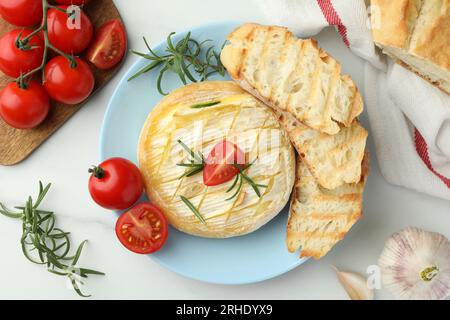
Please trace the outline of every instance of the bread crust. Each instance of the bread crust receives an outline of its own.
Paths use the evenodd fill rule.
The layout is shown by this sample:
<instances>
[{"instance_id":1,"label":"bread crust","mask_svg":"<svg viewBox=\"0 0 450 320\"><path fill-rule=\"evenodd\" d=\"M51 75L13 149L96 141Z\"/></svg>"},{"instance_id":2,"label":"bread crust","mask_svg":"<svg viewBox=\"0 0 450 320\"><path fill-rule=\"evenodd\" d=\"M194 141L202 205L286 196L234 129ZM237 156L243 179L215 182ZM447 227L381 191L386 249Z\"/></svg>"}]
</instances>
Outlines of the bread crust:
<instances>
[{"instance_id":1,"label":"bread crust","mask_svg":"<svg viewBox=\"0 0 450 320\"><path fill-rule=\"evenodd\" d=\"M371 0L371 22L374 41L383 45L399 48L405 48L408 46L409 40L419 13L422 4L422 0Z\"/></svg>"},{"instance_id":2,"label":"bread crust","mask_svg":"<svg viewBox=\"0 0 450 320\"><path fill-rule=\"evenodd\" d=\"M445 69L450 70L450 0L434 0L436 4L429 12L426 22L422 27L416 27L414 31L414 40L410 45L410 52L418 56L426 59Z\"/></svg>"},{"instance_id":3,"label":"bread crust","mask_svg":"<svg viewBox=\"0 0 450 320\"><path fill-rule=\"evenodd\" d=\"M427 76L422 74L416 70L414 70L411 66L400 60L393 57L394 58L396 63L408 70L415 73L417 75L423 79L427 81L432 85L443 92L443 93L450 94L450 92L447 92L440 84L440 83L434 81Z\"/></svg>"},{"instance_id":4,"label":"bread crust","mask_svg":"<svg viewBox=\"0 0 450 320\"><path fill-rule=\"evenodd\" d=\"M401 62L400 64L413 71L448 94L450 93L450 0L400 0L396 1L386 0L371 0L371 16L373 37L376 44L388 55Z\"/></svg>"}]
</instances>

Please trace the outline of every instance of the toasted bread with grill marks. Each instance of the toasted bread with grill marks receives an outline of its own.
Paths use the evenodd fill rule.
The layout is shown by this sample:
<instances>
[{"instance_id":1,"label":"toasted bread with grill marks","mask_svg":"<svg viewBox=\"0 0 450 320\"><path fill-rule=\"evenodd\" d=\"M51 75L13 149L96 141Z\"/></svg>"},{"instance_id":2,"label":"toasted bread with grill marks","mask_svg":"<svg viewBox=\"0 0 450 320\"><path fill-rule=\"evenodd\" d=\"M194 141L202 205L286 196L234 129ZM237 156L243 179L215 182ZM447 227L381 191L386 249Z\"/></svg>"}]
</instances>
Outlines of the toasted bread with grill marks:
<instances>
[{"instance_id":1,"label":"toasted bread with grill marks","mask_svg":"<svg viewBox=\"0 0 450 320\"><path fill-rule=\"evenodd\" d=\"M329 134L335 134L339 132L342 126L347 127L351 126L354 119L363 111L363 104L361 96L355 84L349 76L341 74L340 64L322 49L318 47L317 42L313 39L297 39L287 28L275 26L265 26L254 24L244 24L228 36L229 44L224 47L221 53L221 60L232 78L248 91L270 106L292 113L297 120L316 130Z\"/></svg>"},{"instance_id":2,"label":"toasted bread with grill marks","mask_svg":"<svg viewBox=\"0 0 450 320\"><path fill-rule=\"evenodd\" d=\"M346 183L355 183L360 181L361 175L361 164L364 154L368 133L356 119L350 127L343 127L336 135L329 135L312 129L296 120L290 113L279 110L274 110L277 117L284 128L288 133L292 142L303 161L319 185L328 189L334 189Z\"/></svg>"},{"instance_id":3,"label":"toasted bread with grill marks","mask_svg":"<svg viewBox=\"0 0 450 320\"><path fill-rule=\"evenodd\" d=\"M292 198L287 229L287 235L286 239L288 250L294 252L301 248L300 257L311 257L319 259L327 254L333 247L338 242L343 239L350 229L358 220L362 215L363 192L369 171L369 156L366 152L362 165L362 172L361 179L358 183L348 184L344 184L337 188L332 190L326 189L318 185L305 163L300 159L298 159L296 181Z\"/></svg>"}]
</instances>

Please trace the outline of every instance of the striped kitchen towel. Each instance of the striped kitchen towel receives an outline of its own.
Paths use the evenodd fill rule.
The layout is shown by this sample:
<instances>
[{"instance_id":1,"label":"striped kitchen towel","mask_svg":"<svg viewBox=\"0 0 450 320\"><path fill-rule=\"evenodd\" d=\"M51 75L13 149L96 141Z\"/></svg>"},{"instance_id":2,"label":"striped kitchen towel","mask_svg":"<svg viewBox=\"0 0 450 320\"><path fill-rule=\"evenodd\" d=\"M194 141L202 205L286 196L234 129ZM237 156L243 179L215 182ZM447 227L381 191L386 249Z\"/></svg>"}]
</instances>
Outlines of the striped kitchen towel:
<instances>
[{"instance_id":1,"label":"striped kitchen towel","mask_svg":"<svg viewBox=\"0 0 450 320\"><path fill-rule=\"evenodd\" d=\"M366 61L364 97L368 112L372 135L374 139L381 172L388 182L445 199L450 200L450 97L413 73L390 61L376 51L370 28L368 1L360 0L254 0L260 5L266 16L268 23L286 26L300 37L311 37L330 25L336 28L345 44L354 53Z\"/></svg>"}]
</instances>

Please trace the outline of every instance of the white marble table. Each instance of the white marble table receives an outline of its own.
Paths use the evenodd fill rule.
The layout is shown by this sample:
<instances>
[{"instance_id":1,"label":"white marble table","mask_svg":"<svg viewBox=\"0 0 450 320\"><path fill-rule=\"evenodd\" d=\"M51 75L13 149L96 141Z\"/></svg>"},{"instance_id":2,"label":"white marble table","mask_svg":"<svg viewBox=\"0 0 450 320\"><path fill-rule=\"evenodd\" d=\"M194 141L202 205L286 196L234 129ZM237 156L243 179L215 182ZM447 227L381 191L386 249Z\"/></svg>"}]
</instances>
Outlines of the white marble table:
<instances>
[{"instance_id":1,"label":"white marble table","mask_svg":"<svg viewBox=\"0 0 450 320\"><path fill-rule=\"evenodd\" d=\"M130 55L118 76L99 93L61 129L26 161L13 167L0 167L0 200L12 205L21 203L30 194L35 194L39 178L54 185L46 200L44 207L57 211L59 225L72 232L74 241L89 239L80 264L107 272L107 276L89 278L85 289L99 299L206 299L348 299L332 271L331 265L364 273L369 265L375 264L386 239L391 233L409 225L413 225L442 233L450 238L450 203L387 184L381 176L375 158L366 194L365 216L354 228L346 239L321 261L309 261L300 267L275 279L256 284L240 286L226 286L207 284L184 278L165 269L146 257L133 254L123 249L116 239L113 229L115 218L111 213L97 206L91 201L87 188L87 168L98 161L98 140L101 122L108 101L120 77L136 58ZM261 15L253 1L231 0L224 1L216 0L114 0L122 14L128 30L130 48L145 50L141 38L144 34L152 44L160 41L171 31L184 30L201 23L224 20L261 21ZM20 223L0 216L0 246L2 254L0 266L0 299L22 298L63 299L78 298L73 292L67 289L64 279L48 273L42 267L34 265L25 260L19 247ZM377 290L376 295L378 299L391 298L386 290ZM362 80L362 74L352 75Z\"/></svg>"}]
</instances>

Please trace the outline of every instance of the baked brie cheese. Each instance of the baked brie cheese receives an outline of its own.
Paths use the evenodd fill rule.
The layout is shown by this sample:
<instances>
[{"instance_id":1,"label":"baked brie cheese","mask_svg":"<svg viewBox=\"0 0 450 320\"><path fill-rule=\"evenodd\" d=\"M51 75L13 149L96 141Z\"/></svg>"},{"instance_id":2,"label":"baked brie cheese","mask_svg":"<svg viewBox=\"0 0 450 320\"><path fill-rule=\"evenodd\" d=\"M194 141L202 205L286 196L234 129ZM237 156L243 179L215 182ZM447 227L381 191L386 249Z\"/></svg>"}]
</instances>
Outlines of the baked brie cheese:
<instances>
[{"instance_id":1,"label":"baked brie cheese","mask_svg":"<svg viewBox=\"0 0 450 320\"><path fill-rule=\"evenodd\" d=\"M258 229L278 214L288 202L293 187L295 176L295 154L286 132L282 128L272 110L232 82L212 81L188 85L174 91L160 102L149 115L142 130L138 147L138 156L139 164L150 200L161 208L172 225L183 232L199 236L215 238L224 238L247 234ZM232 188L234 179L215 186L205 186L202 171L190 176L183 176L187 169L183 164L190 163L190 153L186 151L186 147L198 155L207 156L215 145L224 140L231 141L245 153L246 163L253 163L244 171L255 183L266 186L260 189L260 195L257 194L251 184L244 179L238 195L229 200L237 187ZM189 202L194 208L188 206L183 198Z\"/></svg>"}]
</instances>

